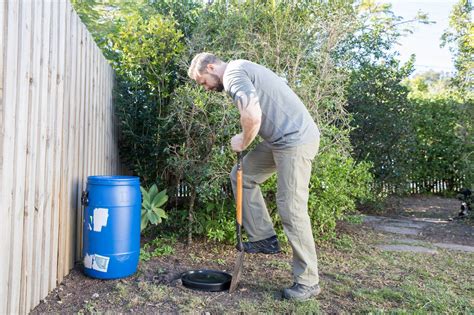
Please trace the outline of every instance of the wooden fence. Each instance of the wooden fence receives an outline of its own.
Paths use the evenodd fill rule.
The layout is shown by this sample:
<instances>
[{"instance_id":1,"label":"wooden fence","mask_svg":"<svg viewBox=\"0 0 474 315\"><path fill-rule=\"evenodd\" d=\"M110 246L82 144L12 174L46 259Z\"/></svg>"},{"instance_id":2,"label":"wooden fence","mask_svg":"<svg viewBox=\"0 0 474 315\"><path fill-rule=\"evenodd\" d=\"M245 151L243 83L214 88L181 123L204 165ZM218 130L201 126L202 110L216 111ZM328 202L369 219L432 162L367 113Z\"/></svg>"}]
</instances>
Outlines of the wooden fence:
<instances>
[{"instance_id":1,"label":"wooden fence","mask_svg":"<svg viewBox=\"0 0 474 315\"><path fill-rule=\"evenodd\" d=\"M28 312L58 284L73 266L80 253L81 229L82 225L80 197L88 175L115 174L119 172L116 125L113 112L112 95L114 73L71 5L67 0L2 0L0 4L0 45L1 49L0 68L0 253L0 314L23 314Z\"/></svg>"},{"instance_id":2,"label":"wooden fence","mask_svg":"<svg viewBox=\"0 0 474 315\"><path fill-rule=\"evenodd\" d=\"M458 192L465 188L464 186L465 178L458 178L449 180L445 180L433 179L429 178L422 181L413 181L402 184L395 184L387 182L379 183L374 184L374 189L382 191L388 194L424 194L429 193L438 194Z\"/></svg>"}]
</instances>

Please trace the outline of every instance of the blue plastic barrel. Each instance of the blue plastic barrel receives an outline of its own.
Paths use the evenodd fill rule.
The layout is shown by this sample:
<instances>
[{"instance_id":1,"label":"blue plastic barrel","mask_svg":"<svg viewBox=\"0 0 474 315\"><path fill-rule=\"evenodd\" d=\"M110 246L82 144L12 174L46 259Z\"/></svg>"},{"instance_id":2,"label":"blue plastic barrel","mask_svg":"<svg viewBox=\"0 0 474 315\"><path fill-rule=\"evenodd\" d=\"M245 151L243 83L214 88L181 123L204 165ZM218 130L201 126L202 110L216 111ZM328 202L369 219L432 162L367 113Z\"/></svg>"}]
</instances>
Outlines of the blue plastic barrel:
<instances>
[{"instance_id":1,"label":"blue plastic barrel","mask_svg":"<svg viewBox=\"0 0 474 315\"><path fill-rule=\"evenodd\" d=\"M83 251L84 273L89 277L104 279L113 279L127 277L136 272L139 260L140 248L141 202L140 182L138 177L130 176L89 176L86 190L83 194L82 201L84 208L83 233Z\"/></svg>"}]
</instances>

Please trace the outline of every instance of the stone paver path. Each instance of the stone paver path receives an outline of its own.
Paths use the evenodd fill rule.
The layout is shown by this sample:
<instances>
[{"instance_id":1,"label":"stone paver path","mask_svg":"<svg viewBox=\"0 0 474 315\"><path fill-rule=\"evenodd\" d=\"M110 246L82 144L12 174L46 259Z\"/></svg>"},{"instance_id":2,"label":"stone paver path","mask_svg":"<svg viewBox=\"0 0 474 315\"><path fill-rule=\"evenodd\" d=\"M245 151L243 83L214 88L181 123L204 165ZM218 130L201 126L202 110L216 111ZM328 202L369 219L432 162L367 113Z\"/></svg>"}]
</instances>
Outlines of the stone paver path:
<instances>
[{"instance_id":1,"label":"stone paver path","mask_svg":"<svg viewBox=\"0 0 474 315\"><path fill-rule=\"evenodd\" d=\"M446 249L474 253L474 227L461 224L457 222L433 218L394 218L378 216L366 216L364 219L365 224L377 231L384 232L387 236L386 243L377 245L378 249L389 251L400 251L430 254L437 254L439 249Z\"/></svg>"}]
</instances>

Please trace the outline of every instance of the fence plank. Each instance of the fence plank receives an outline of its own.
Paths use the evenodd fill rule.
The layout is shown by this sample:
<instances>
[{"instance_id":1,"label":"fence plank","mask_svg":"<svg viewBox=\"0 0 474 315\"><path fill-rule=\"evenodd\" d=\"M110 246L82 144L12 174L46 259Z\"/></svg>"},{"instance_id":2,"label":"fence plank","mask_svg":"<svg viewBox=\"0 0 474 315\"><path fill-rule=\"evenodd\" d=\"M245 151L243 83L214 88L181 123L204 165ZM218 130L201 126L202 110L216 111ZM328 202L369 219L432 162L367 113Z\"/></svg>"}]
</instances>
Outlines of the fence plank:
<instances>
[{"instance_id":1,"label":"fence plank","mask_svg":"<svg viewBox=\"0 0 474 315\"><path fill-rule=\"evenodd\" d=\"M110 126L107 118L110 113L108 108L107 97L107 91L108 87L107 82L107 63L104 59L102 62L101 74L102 76L102 98L101 102L106 106L101 107L103 108L102 116L103 114L103 124L106 132L102 135L103 155L103 167L104 173L108 175L112 174L108 168L109 162L110 164L109 157L109 152L108 152L110 137Z\"/></svg>"},{"instance_id":2,"label":"fence plank","mask_svg":"<svg viewBox=\"0 0 474 315\"><path fill-rule=\"evenodd\" d=\"M2 151L3 165L1 189L2 197L1 203L2 207L2 216L8 223L4 225L5 229L4 235L6 244L5 248L2 248L2 253L7 253L6 259L2 259L3 266L2 267L6 277L4 284L7 290L5 293L6 301L3 307L5 313L12 313L12 307L11 302L14 297L11 280L12 260L10 254L14 239L12 235L14 228L12 224L14 221L14 187L13 180L15 172L14 171L15 137L16 106L17 104L17 59L19 40L19 3L8 3L6 13L7 22L5 33L5 39L6 47L4 54L5 61L4 66L3 113L3 147Z\"/></svg>"},{"instance_id":3,"label":"fence plank","mask_svg":"<svg viewBox=\"0 0 474 315\"><path fill-rule=\"evenodd\" d=\"M87 61L90 56L88 49L88 40L85 27L81 24L81 36L82 48L81 73L80 114L80 130L79 135L80 148L79 155L83 158L78 161L79 165L78 199L78 203L80 206L80 194L85 188L85 181L87 153L85 147L87 132L86 110L88 94L87 88L89 79L88 74L88 65ZM77 261L81 259L82 247L82 220L83 216L82 211L78 211L76 224L78 232L77 235L76 257Z\"/></svg>"},{"instance_id":4,"label":"fence plank","mask_svg":"<svg viewBox=\"0 0 474 315\"><path fill-rule=\"evenodd\" d=\"M56 85L58 49L58 38L56 30L58 29L58 6L54 2L51 7L51 17L50 46L49 55L50 61L48 67L48 90L49 100L47 104L47 116L46 149L46 172L45 181L46 195L45 193L46 201L43 230L43 245L42 260L43 270L41 280L41 298L45 297L49 291L50 287L51 261L53 254L51 250L52 244L52 226L54 215L52 209L53 205L54 167L54 144L55 136L54 132L55 116L55 107L57 104L57 87Z\"/></svg>"},{"instance_id":5,"label":"fence plank","mask_svg":"<svg viewBox=\"0 0 474 315\"><path fill-rule=\"evenodd\" d=\"M65 211L65 223L63 229L63 234L65 250L63 256L63 268L61 278L66 275L73 266L74 257L73 252L73 246L70 242L74 239L75 231L75 215L74 217L75 207L76 193L74 181L74 146L76 126L75 119L75 110L77 105L74 100L77 84L76 78L77 64L76 40L77 40L76 30L77 20L75 20L71 5L67 1L67 18L68 32L67 36L68 40L68 48L66 54L66 67L68 70L68 82L67 93L65 99L65 104L68 109L68 136L67 147L63 152L67 152L63 158L66 164L67 178L65 182L66 187L63 196Z\"/></svg>"},{"instance_id":6,"label":"fence plank","mask_svg":"<svg viewBox=\"0 0 474 315\"><path fill-rule=\"evenodd\" d=\"M93 109L93 121L91 126L92 132L92 137L91 142L92 140L91 169L91 175L101 175L98 172L98 135L97 126L99 122L98 111L98 105L97 107L98 99L98 53L97 49L93 46L92 48L94 56L93 63L93 87L92 91L93 99L92 97Z\"/></svg>"},{"instance_id":7,"label":"fence plank","mask_svg":"<svg viewBox=\"0 0 474 315\"><path fill-rule=\"evenodd\" d=\"M113 94L114 84L112 79L107 81L106 101L108 112L106 118L108 122L109 127L108 128L109 133L108 138L108 148L109 164L108 162L109 168L109 173L117 173L118 171L115 161L115 153L113 144L117 143L115 136L116 132L115 131L115 113L114 108L112 103L113 101ZM113 72L109 71L109 75L113 76Z\"/></svg>"},{"instance_id":8,"label":"fence plank","mask_svg":"<svg viewBox=\"0 0 474 315\"><path fill-rule=\"evenodd\" d=\"M51 235L51 253L49 286L49 290L56 287L58 262L59 232L60 228L59 224L60 208L60 198L61 166L61 160L63 148L62 145L63 118L64 102L64 82L65 60L65 46L66 38L64 32L66 28L65 21L66 14L65 7L65 0L61 0L55 5L58 11L57 22L59 32L57 32L58 47L57 52L57 74L55 77L54 83L57 90L57 94L54 119L54 147L53 170L53 185L52 214L53 212Z\"/></svg>"},{"instance_id":9,"label":"fence plank","mask_svg":"<svg viewBox=\"0 0 474 315\"><path fill-rule=\"evenodd\" d=\"M92 148L90 160L91 164L91 168L90 175L98 175L98 162L99 158L98 141L98 131L97 129L99 121L98 112L98 96L99 92L98 85L98 49L94 46L92 46L93 56L94 56L93 61L92 95L92 107L91 128L92 135L91 142L91 148Z\"/></svg>"},{"instance_id":10,"label":"fence plank","mask_svg":"<svg viewBox=\"0 0 474 315\"><path fill-rule=\"evenodd\" d=\"M25 200L24 239L22 253L22 278L20 304L20 313L26 313L30 309L32 304L33 278L33 271L34 257L32 254L34 251L34 231L36 212L35 201L37 165L37 153L40 130L38 129L39 123L39 110L38 105L40 96L39 91L42 34L41 29L42 20L40 15L32 14L36 11L42 12L42 1L32 2L31 10L32 22L32 46L30 50L31 72L29 82L29 101L28 105L29 117L28 125L30 126L28 134L26 174L25 179Z\"/></svg>"},{"instance_id":11,"label":"fence plank","mask_svg":"<svg viewBox=\"0 0 474 315\"><path fill-rule=\"evenodd\" d=\"M105 102L107 110L105 120L106 118L107 130L108 133L107 138L107 162L108 168L107 170L108 174L114 173L114 168L112 154L112 147L111 143L114 141L113 134L113 115L115 114L112 109L110 102L110 97L113 87L112 82L106 80L105 97ZM107 69L107 64L106 67Z\"/></svg>"},{"instance_id":12,"label":"fence plank","mask_svg":"<svg viewBox=\"0 0 474 315\"><path fill-rule=\"evenodd\" d=\"M29 53L30 29L29 25L31 17L25 12L28 8L28 5L20 3L19 15L20 24L18 34L18 54L23 57L19 60L17 58L17 77L13 84L16 84L16 98L13 102L16 104L15 121L15 141L13 146L14 154L13 175L12 179L13 185L11 228L11 243L9 253L7 257L10 259L9 278L9 301L15 301L20 298L21 290L21 278L22 252L15 249L21 247L23 240L24 197L24 178L26 162L26 136L23 132L26 128L28 116L27 97L27 84L25 88L25 77L29 75L29 60L23 60L28 58L25 54L24 47ZM15 303L9 303L7 311L10 313L19 313L19 304Z\"/></svg>"},{"instance_id":13,"label":"fence plank","mask_svg":"<svg viewBox=\"0 0 474 315\"><path fill-rule=\"evenodd\" d=\"M39 140L37 146L38 157L37 162L37 169L35 199L35 226L34 230L35 236L35 242L33 252L34 261L33 268L33 284L32 305L36 305L41 300L41 277L43 265L43 253L42 249L43 243L43 233L46 193L45 181L46 169L47 118L48 110L47 105L49 101L48 96L48 66L50 62L49 52L50 48L51 16L51 1L43 1L43 5L41 17L42 24L41 31L42 35L39 89L39 99L38 108L40 112L39 117L38 129L40 130L39 135Z\"/></svg>"},{"instance_id":14,"label":"fence plank","mask_svg":"<svg viewBox=\"0 0 474 315\"><path fill-rule=\"evenodd\" d=\"M102 139L103 135L99 127L103 127L102 112L102 108L98 105L102 103L101 97L102 99L102 91L101 60L99 59L100 53L101 55L100 51L97 47L96 55L97 53L96 74L97 74L96 79L97 79L96 84L96 115L97 113L96 120L96 127L95 125L96 133L96 167L95 174L100 175L104 175L105 173L102 166L103 160L103 146L101 146Z\"/></svg>"},{"instance_id":15,"label":"fence plank","mask_svg":"<svg viewBox=\"0 0 474 315\"><path fill-rule=\"evenodd\" d=\"M0 46L2 49L0 55L0 182L2 189L0 189L0 214L2 218L9 219L9 215L8 206L6 202L7 196L3 180L5 160L4 151L4 139L6 131L6 125L7 123L5 114L4 91L4 69L4 59L6 56L5 49L4 49L6 40L7 30L7 17L6 2L0 2ZM7 272L1 272L8 270L8 259L0 259L0 314L6 313L7 309L7 296L8 274ZM9 227L5 226L0 229L0 252L5 253L9 247L8 241Z\"/></svg>"},{"instance_id":16,"label":"fence plank","mask_svg":"<svg viewBox=\"0 0 474 315\"><path fill-rule=\"evenodd\" d=\"M91 50L91 39L86 36L86 46L88 58L86 60L86 75L85 102L84 106L85 114L85 133L84 145L85 151L83 163L84 163L83 176L82 175L83 183L83 190L85 190L87 180L87 176L90 175L90 159L91 151L90 147L91 143L90 140L91 136L90 127L91 105L92 73L92 64L93 54Z\"/></svg>"},{"instance_id":17,"label":"fence plank","mask_svg":"<svg viewBox=\"0 0 474 315\"><path fill-rule=\"evenodd\" d=\"M111 174L108 167L109 161L109 144L110 136L109 127L110 129L109 121L107 118L109 114L109 110L107 100L107 87L108 89L107 82L107 63L105 60L102 65L102 71L101 69L102 77L102 102L107 105L103 107L103 121L106 132L103 136L104 160L104 170L106 174Z\"/></svg>"},{"instance_id":18,"label":"fence plank","mask_svg":"<svg viewBox=\"0 0 474 315\"><path fill-rule=\"evenodd\" d=\"M97 113L98 119L96 128L97 138L97 157L98 155L97 162L97 174L101 175L105 175L103 167L104 154L103 153L103 145L102 140L104 135L99 128L103 126L103 117L102 113L104 108L97 106ZM102 77L101 73L102 67L101 68L102 60L98 58L97 65L97 105L102 104ZM97 48L98 57L101 55L100 50Z\"/></svg>"},{"instance_id":19,"label":"fence plank","mask_svg":"<svg viewBox=\"0 0 474 315\"><path fill-rule=\"evenodd\" d=\"M84 80L85 64L84 60L85 56L85 50L82 25L77 17L73 17L78 21L77 30L77 48L78 52L77 79L78 79L77 86L77 90L75 98L76 106L76 134L75 151L77 156L82 156L82 145L83 125L83 115L82 108L84 93ZM75 260L80 260L82 242L81 244L82 232L81 233L82 222L81 194L82 190L82 159L75 159L74 162L75 176L76 198L75 204L78 210L76 213L76 239L74 256Z\"/></svg>"},{"instance_id":20,"label":"fence plank","mask_svg":"<svg viewBox=\"0 0 474 315\"><path fill-rule=\"evenodd\" d=\"M98 154L97 167L98 174L102 175L106 175L103 164L105 159L103 142L104 134L102 131L102 128L98 128L104 126L103 113L103 109L102 105L97 107L98 112L97 141ZM102 77L103 79L102 72L102 60L98 57L97 68L97 75L98 73L97 80L98 84L97 85L97 104L103 104L103 86ZM98 48L98 56L100 56L100 51Z\"/></svg>"},{"instance_id":21,"label":"fence plank","mask_svg":"<svg viewBox=\"0 0 474 315\"><path fill-rule=\"evenodd\" d=\"M90 112L91 98L90 94L92 80L91 79L91 66L92 62L91 60L93 57L91 50L90 39L86 35L88 34L84 33L84 35L86 38L86 50L87 56L85 61L86 63L86 79L85 92L84 115L84 156L83 163L82 186L82 190L85 190L86 184L86 179L89 174L90 149Z\"/></svg>"},{"instance_id":22,"label":"fence plank","mask_svg":"<svg viewBox=\"0 0 474 315\"><path fill-rule=\"evenodd\" d=\"M21 296L22 272L22 258L23 254L22 250L17 250L23 246L23 240L25 209L25 185L27 146L27 138L28 134L23 131L27 130L29 113L28 110L29 97L31 52L30 53L31 42L32 2L20 2L19 17L20 24L18 34L19 48L17 59L18 75L16 83L17 95L16 101L14 159L14 175L12 179L14 187L13 195L12 237L10 253L9 256L10 260L9 295L11 301L19 301ZM10 303L8 312L15 314L20 312L20 303Z\"/></svg>"},{"instance_id":23,"label":"fence plank","mask_svg":"<svg viewBox=\"0 0 474 315\"><path fill-rule=\"evenodd\" d=\"M72 70L71 60L69 57L71 53L70 48L71 43L70 26L70 13L67 1L60 16L64 18L64 32L60 41L64 41L64 49L62 58L64 63L64 77L63 109L61 135L61 139L63 150L61 150L60 161L59 196L59 203L58 248L57 277L57 281L61 282L65 274L65 270L69 270L66 266L66 253L67 236L68 216L68 203L69 189L70 169L68 163L69 144L73 138L71 134L70 106L69 99L71 88L71 68Z\"/></svg>"},{"instance_id":24,"label":"fence plank","mask_svg":"<svg viewBox=\"0 0 474 315\"><path fill-rule=\"evenodd\" d=\"M81 25L79 27L79 32L78 36L80 44L80 68L80 79L79 77L80 84L79 93L77 97L78 105L78 134L77 138L78 142L77 149L77 155L83 157L83 146L84 124L84 113L83 106L85 95L85 69L86 71L85 62L86 55L85 46L86 42L83 36L83 29ZM76 214L76 222L77 234L75 259L79 261L81 251L82 241L81 243L82 235L81 223L82 221L82 211L78 211ZM76 203L79 209L81 202L80 198L82 190L82 176L83 178L82 169L83 163L82 159L76 159L77 181L77 199Z\"/></svg>"}]
</instances>

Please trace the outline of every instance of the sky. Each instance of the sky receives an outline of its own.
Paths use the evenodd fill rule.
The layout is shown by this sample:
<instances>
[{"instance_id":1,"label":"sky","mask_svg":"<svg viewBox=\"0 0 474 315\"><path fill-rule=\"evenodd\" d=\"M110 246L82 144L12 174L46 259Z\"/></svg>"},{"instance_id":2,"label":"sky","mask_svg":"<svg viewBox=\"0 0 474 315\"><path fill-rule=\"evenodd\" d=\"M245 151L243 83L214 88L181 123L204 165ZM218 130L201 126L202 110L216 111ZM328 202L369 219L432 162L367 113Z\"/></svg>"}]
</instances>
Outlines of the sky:
<instances>
[{"instance_id":1,"label":"sky","mask_svg":"<svg viewBox=\"0 0 474 315\"><path fill-rule=\"evenodd\" d=\"M414 33L400 39L400 43L395 49L400 52L400 60L407 61L411 54L416 54L415 69L415 73L426 71L431 69L440 72L450 72L454 71L454 66L452 60L452 55L447 47L440 48L441 41L440 38L444 31L449 25L449 17L453 6L458 0L383 0L384 3L391 3L393 12L397 15L401 16L405 19L413 19L419 10L427 14L430 21L437 22L433 24L419 24L415 25Z\"/></svg>"}]
</instances>

